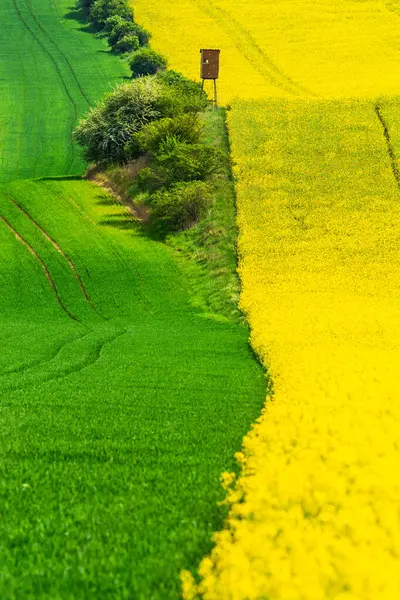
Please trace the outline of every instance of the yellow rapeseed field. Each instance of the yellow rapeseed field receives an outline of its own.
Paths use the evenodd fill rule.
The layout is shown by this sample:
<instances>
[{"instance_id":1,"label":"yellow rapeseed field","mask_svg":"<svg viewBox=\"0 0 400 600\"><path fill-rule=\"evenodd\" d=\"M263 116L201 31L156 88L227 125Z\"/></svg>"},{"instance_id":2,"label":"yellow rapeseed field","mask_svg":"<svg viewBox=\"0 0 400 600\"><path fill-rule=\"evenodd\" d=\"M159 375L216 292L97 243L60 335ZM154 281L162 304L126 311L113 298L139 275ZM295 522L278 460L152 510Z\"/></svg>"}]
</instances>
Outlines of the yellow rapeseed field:
<instances>
[{"instance_id":1,"label":"yellow rapeseed field","mask_svg":"<svg viewBox=\"0 0 400 600\"><path fill-rule=\"evenodd\" d=\"M238 482L229 474L222 474L230 510L224 529L215 535L215 549L201 562L199 583L187 571L181 575L185 600L399 600L400 594L400 365L400 145L400 2L364 0L174 0L135 0L137 18L153 32L153 46L168 55L171 66L194 78L198 74L198 48L210 46L222 48L220 90L223 101L231 103L229 126L237 182L241 303L252 327L252 344L268 368L273 388L262 414L236 456L243 467Z\"/></svg>"},{"instance_id":2,"label":"yellow rapeseed field","mask_svg":"<svg viewBox=\"0 0 400 600\"><path fill-rule=\"evenodd\" d=\"M221 102L230 102L236 97L254 99L272 95L311 95L341 97L387 95L399 93L400 3L396 0L375 1L371 0L133 0L136 18L152 32L152 46L168 57L170 66L193 78L199 78L199 49L203 47L221 48L221 78L219 83Z\"/></svg>"}]
</instances>

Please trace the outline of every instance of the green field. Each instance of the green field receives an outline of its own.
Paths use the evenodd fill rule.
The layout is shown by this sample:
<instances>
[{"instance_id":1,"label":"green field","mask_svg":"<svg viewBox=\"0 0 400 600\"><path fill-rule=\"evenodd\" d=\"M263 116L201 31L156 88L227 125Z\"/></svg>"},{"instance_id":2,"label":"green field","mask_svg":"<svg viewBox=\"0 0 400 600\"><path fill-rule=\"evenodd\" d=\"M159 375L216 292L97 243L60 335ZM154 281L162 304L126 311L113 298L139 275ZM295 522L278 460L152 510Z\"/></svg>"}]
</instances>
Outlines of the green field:
<instances>
[{"instance_id":1,"label":"green field","mask_svg":"<svg viewBox=\"0 0 400 600\"><path fill-rule=\"evenodd\" d=\"M233 454L258 411L265 391L264 375L249 353L246 328L223 319L193 312L181 275L165 247L139 235L132 217L97 187L83 181L44 181L12 183L1 191L0 249L2 257L0 315L2 345L0 382L2 439L1 446L0 594L2 598L170 598L178 598L179 568L193 566L208 547L211 533L220 524L221 514L215 503L224 496L218 481L221 471L233 467Z\"/></svg>"},{"instance_id":2,"label":"green field","mask_svg":"<svg viewBox=\"0 0 400 600\"><path fill-rule=\"evenodd\" d=\"M20 178L66 174L81 174L84 168L78 149L71 145L71 134L78 118L86 112L92 104L127 75L126 65L109 52L105 42L88 33L83 22L77 19L82 15L74 8L75 0L8 0L0 4L0 22L2 27L0 73L0 183Z\"/></svg>"},{"instance_id":3,"label":"green field","mask_svg":"<svg viewBox=\"0 0 400 600\"><path fill-rule=\"evenodd\" d=\"M0 120L1 183L0 192L0 473L0 599L175 599L180 597L179 571L183 568L193 569L211 546L211 532L221 527L224 510L216 504L225 496L218 479L222 471L235 469L233 456L250 424L258 416L265 394L265 376L249 349L247 328L219 312L200 308L189 282L205 278L196 262L185 270L185 259L175 260L176 251L144 236L130 213L97 186L68 175L81 173L84 166L69 139L78 115L121 78L125 67L72 16L71 2L43 0L10 0L0 8L3 31L0 66L1 111ZM199 279L192 275L199 268Z\"/></svg>"}]
</instances>

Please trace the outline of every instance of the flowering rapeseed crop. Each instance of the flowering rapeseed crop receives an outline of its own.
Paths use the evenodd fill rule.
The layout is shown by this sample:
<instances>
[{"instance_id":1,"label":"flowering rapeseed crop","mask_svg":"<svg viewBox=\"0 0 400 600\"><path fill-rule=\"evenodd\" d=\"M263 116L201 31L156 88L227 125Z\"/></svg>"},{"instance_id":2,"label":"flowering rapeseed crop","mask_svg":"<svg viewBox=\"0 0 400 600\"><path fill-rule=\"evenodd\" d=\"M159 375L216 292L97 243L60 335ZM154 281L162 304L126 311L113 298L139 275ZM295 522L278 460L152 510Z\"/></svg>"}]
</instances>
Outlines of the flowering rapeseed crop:
<instances>
[{"instance_id":1,"label":"flowering rapeseed crop","mask_svg":"<svg viewBox=\"0 0 400 600\"><path fill-rule=\"evenodd\" d=\"M273 384L273 394L237 456L243 467L238 483L228 486L229 516L224 530L215 535L215 549L200 565L200 585L187 573L182 574L184 599L202 596L205 600L396 600L400 597L400 483L396 474L400 465L400 282L400 203L396 146L400 145L397 102L388 99L399 92L400 10L394 1L318 0L275 1L178 0L173 3L137 0L137 16L153 30L155 46L168 54L172 66L196 77L194 58L198 47L210 45L223 48L220 86L225 100L233 101L229 124L237 181L240 269L242 284L241 304L252 326L252 344L268 367ZM224 473L223 484L232 483L232 477Z\"/></svg>"},{"instance_id":2,"label":"flowering rapeseed crop","mask_svg":"<svg viewBox=\"0 0 400 600\"><path fill-rule=\"evenodd\" d=\"M400 6L397 0L375 1L371 0L134 0L136 18L152 32L152 46L166 54L172 67L193 78L199 78L199 47L221 48L221 76L219 82L221 102L231 102L234 97L253 99L267 96L304 95L316 94L320 96L373 96L377 94L398 94L399 80Z\"/></svg>"},{"instance_id":3,"label":"flowering rapeseed crop","mask_svg":"<svg viewBox=\"0 0 400 600\"><path fill-rule=\"evenodd\" d=\"M199 589L207 600L227 599L390 600L400 597L400 525L399 521L400 485L398 480L400 407L398 402L400 349L400 205L396 181L393 177L380 124L370 102L271 102L237 105L230 122L234 156L238 161L238 196L242 290L242 306L251 319L253 344L269 367L274 387L273 399L266 404L264 414L244 441L242 476L228 497L232 505L226 529L215 536L216 546L210 558L204 560L200 569L203 579ZM190 598L191 580L185 575L186 598ZM252 137L249 122L258 133Z\"/></svg>"}]
</instances>

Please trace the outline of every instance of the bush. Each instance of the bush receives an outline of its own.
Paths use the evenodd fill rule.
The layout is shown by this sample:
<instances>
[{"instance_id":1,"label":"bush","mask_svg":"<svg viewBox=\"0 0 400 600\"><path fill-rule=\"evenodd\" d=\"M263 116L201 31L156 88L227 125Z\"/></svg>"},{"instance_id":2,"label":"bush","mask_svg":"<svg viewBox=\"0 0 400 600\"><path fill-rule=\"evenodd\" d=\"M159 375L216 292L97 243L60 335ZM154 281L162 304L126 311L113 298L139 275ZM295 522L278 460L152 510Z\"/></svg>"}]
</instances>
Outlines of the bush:
<instances>
[{"instance_id":1,"label":"bush","mask_svg":"<svg viewBox=\"0 0 400 600\"><path fill-rule=\"evenodd\" d=\"M122 163L127 161L131 156L125 147L132 136L150 122L167 117L179 117L185 104L181 100L180 94L173 94L172 89L162 84L156 76L140 77L130 83L117 87L114 92L107 94L95 107L91 109L88 115L80 121L74 135L75 139L84 149L84 156L87 161L98 163ZM180 141L178 135L176 141Z\"/></svg>"},{"instance_id":2,"label":"bush","mask_svg":"<svg viewBox=\"0 0 400 600\"><path fill-rule=\"evenodd\" d=\"M138 37L140 46L144 46L148 44L151 37L151 34L145 29L140 25L136 23L132 23L131 32Z\"/></svg>"},{"instance_id":3,"label":"bush","mask_svg":"<svg viewBox=\"0 0 400 600\"><path fill-rule=\"evenodd\" d=\"M172 118L165 118L149 123L131 137L126 148L127 154L132 158L136 158L141 155L148 154L155 155L158 151L161 143L169 137L173 136L178 141L190 144L195 144L199 142L203 131L203 127L196 114L190 114Z\"/></svg>"},{"instance_id":4,"label":"bush","mask_svg":"<svg viewBox=\"0 0 400 600\"><path fill-rule=\"evenodd\" d=\"M153 175L156 181L164 179L169 186L179 180L203 179L205 173L215 170L216 164L211 168L212 160L221 161L225 155L214 149L203 150L187 147L197 145L199 133L198 122L192 112L193 108L199 109L199 97L192 102L193 90L198 90L195 83L176 73L172 76L180 82L177 90L171 85L171 79L160 77L160 73L156 75L137 78L133 82L120 86L113 92L106 95L79 123L74 134L75 139L84 149L84 157L87 161L99 164L122 164L131 158L135 158L144 152L154 153L155 168L166 170ZM135 138L135 134L148 124L159 119L168 119L146 132L142 138ZM197 171L187 166L196 154L204 166L198 168L199 175L192 175ZM180 177L170 166L175 159L184 176ZM174 143L161 152L160 147L168 139ZM122 42L132 46L138 42L130 37ZM174 145L186 142L186 146L179 148ZM121 42L121 52L125 49Z\"/></svg>"},{"instance_id":5,"label":"bush","mask_svg":"<svg viewBox=\"0 0 400 600\"><path fill-rule=\"evenodd\" d=\"M129 21L118 15L114 15L106 19L103 29L105 33L109 34L108 35L112 32L114 28L121 24L126 23L131 23L131 21Z\"/></svg>"},{"instance_id":6,"label":"bush","mask_svg":"<svg viewBox=\"0 0 400 600\"><path fill-rule=\"evenodd\" d=\"M187 96L194 95L201 96L203 91L203 96L207 97L206 93L202 89L202 84L193 80L188 79L183 75L173 70L167 70L169 71L161 72L158 76L159 80L165 85L174 89Z\"/></svg>"},{"instance_id":7,"label":"bush","mask_svg":"<svg viewBox=\"0 0 400 600\"><path fill-rule=\"evenodd\" d=\"M168 188L179 182L185 182L205 180L213 174L223 170L227 165L229 161L228 157L218 149L201 144L188 144L177 140L172 136L167 138L160 145L159 150L155 155L149 167L140 171L136 179L136 185L138 189L153 192L163 187Z\"/></svg>"},{"instance_id":8,"label":"bush","mask_svg":"<svg viewBox=\"0 0 400 600\"><path fill-rule=\"evenodd\" d=\"M133 30L133 23L125 20L125 19L120 18L120 20L114 25L109 33L108 38L108 44L113 47L125 36L133 33L132 28ZM107 19L106 24L111 20Z\"/></svg>"},{"instance_id":9,"label":"bush","mask_svg":"<svg viewBox=\"0 0 400 600\"><path fill-rule=\"evenodd\" d=\"M114 47L114 50L118 52L123 52L123 53L135 51L139 48L139 40L137 36L133 34L128 34L118 41Z\"/></svg>"},{"instance_id":10,"label":"bush","mask_svg":"<svg viewBox=\"0 0 400 600\"><path fill-rule=\"evenodd\" d=\"M168 187L180 181L185 182L197 180L204 180L225 168L228 162L226 155L217 148L207 146L204 144L189 144L181 142L171 135L160 144L159 149L155 155L152 164L151 174L148 174L147 180L147 184L150 188L154 188L157 181L163 181L163 185ZM142 186L145 185L145 180L143 175L141 181Z\"/></svg>"},{"instance_id":11,"label":"bush","mask_svg":"<svg viewBox=\"0 0 400 600\"><path fill-rule=\"evenodd\" d=\"M150 34L142 27L133 22L130 22L118 17L118 20L112 17L106 20L105 28L112 24L111 30L109 30L108 41L109 45L115 49L119 42L125 37L129 35L133 35L137 37L140 46L147 44L150 38ZM137 48L133 48L135 51Z\"/></svg>"},{"instance_id":12,"label":"bush","mask_svg":"<svg viewBox=\"0 0 400 600\"><path fill-rule=\"evenodd\" d=\"M83 8L87 10L93 5L94 1L95 0L81 0L81 4Z\"/></svg>"},{"instance_id":13,"label":"bush","mask_svg":"<svg viewBox=\"0 0 400 600\"><path fill-rule=\"evenodd\" d=\"M164 116L160 110L163 87L152 77L138 79L133 82L121 85L112 92L108 94L98 103L96 107L91 109L87 117L80 121L73 136L84 149L84 156L87 161L98 163L122 163L126 160L125 145L132 135L148 123Z\"/></svg>"},{"instance_id":14,"label":"bush","mask_svg":"<svg viewBox=\"0 0 400 600\"><path fill-rule=\"evenodd\" d=\"M212 194L210 186L203 182L196 181L188 183L178 183L168 190L160 191L152 195L150 203L150 223L159 233L165 235L170 232L174 232L189 228L198 222L205 214L212 201Z\"/></svg>"},{"instance_id":15,"label":"bush","mask_svg":"<svg viewBox=\"0 0 400 600\"><path fill-rule=\"evenodd\" d=\"M90 20L103 28L107 20L107 19L113 16L118 16L128 21L133 21L133 13L126 0L95 0L90 10L89 15Z\"/></svg>"},{"instance_id":16,"label":"bush","mask_svg":"<svg viewBox=\"0 0 400 600\"><path fill-rule=\"evenodd\" d=\"M167 66L167 60L160 54L149 48L143 48L133 54L129 62L133 77L151 75L155 74L161 70L165 70Z\"/></svg>"},{"instance_id":17,"label":"bush","mask_svg":"<svg viewBox=\"0 0 400 600\"><path fill-rule=\"evenodd\" d=\"M137 175L132 187L134 196L137 192L153 193L165 187L168 183L169 175L167 169L147 167L142 169L141 169Z\"/></svg>"},{"instance_id":18,"label":"bush","mask_svg":"<svg viewBox=\"0 0 400 600\"><path fill-rule=\"evenodd\" d=\"M172 70L160 71L157 75L158 79L166 89L170 91L175 111L179 110L182 113L196 113L205 110L209 103L207 95L202 88L201 83L193 81L189 79L177 72Z\"/></svg>"}]
</instances>

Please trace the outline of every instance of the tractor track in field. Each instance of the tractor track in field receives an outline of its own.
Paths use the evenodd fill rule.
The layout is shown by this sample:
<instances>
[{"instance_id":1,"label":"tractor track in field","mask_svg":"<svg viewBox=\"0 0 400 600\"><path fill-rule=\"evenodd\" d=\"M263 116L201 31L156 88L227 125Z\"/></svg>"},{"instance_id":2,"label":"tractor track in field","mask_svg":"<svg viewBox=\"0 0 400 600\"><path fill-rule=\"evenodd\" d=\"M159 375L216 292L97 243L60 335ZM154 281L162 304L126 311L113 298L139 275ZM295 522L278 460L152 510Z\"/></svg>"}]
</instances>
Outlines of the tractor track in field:
<instances>
[{"instance_id":1,"label":"tractor track in field","mask_svg":"<svg viewBox=\"0 0 400 600\"><path fill-rule=\"evenodd\" d=\"M68 127L70 140L72 142L72 134L74 126L78 119L78 110L77 105L69 91L68 87L65 81L60 68L53 56L42 42L37 36L22 14L17 2L19 0L12 0L16 12L19 19L24 26L42 50L48 57L52 63L65 94L69 101L72 108L72 119L70 118ZM73 150L71 142L68 147L68 156L65 167L68 174L72 165L74 157L73 156Z\"/></svg>"},{"instance_id":2,"label":"tractor track in field","mask_svg":"<svg viewBox=\"0 0 400 600\"><path fill-rule=\"evenodd\" d=\"M36 176L40 163L42 157L44 153L44 148L45 144L44 137L44 132L47 115L47 105L44 99L43 87L42 85L38 88L40 91L40 102L42 109L41 111L39 132L40 130L38 146L40 144L40 152L37 153L36 159L34 164L32 176ZM32 54L32 58L36 68L39 78L41 74L34 48Z\"/></svg>"},{"instance_id":3,"label":"tractor track in field","mask_svg":"<svg viewBox=\"0 0 400 600\"><path fill-rule=\"evenodd\" d=\"M25 373L30 370L41 365L48 363L55 359L67 345L76 341L83 339L89 335L93 331L92 329L89 331L85 331L82 335L78 335L72 334L66 337L62 343L57 346L50 356L42 359L37 359L28 363L23 364L18 367L3 370L0 374L0 380L5 377L16 374L21 374Z\"/></svg>"},{"instance_id":4,"label":"tractor track in field","mask_svg":"<svg viewBox=\"0 0 400 600\"><path fill-rule=\"evenodd\" d=\"M101 358L104 348L109 344L115 341L127 333L129 329L125 328L113 333L112 336L104 340L99 340L91 350L86 358L80 363L47 376L35 378L33 372L33 380L21 385L16 385L4 386L3 391L15 391L29 388L37 384L41 384L56 380L58 381L70 375L76 374L97 363ZM51 359L42 363L50 365ZM82 339L91 333L92 331L87 334L78 339ZM58 353L61 353L62 347Z\"/></svg>"},{"instance_id":5,"label":"tractor track in field","mask_svg":"<svg viewBox=\"0 0 400 600\"><path fill-rule=\"evenodd\" d=\"M53 378L60 379L72 374L78 373L91 366L95 364L101 358L103 350L107 345L112 343L129 331L125 328L114 333L111 337L96 344L94 350L88 358L80 364L77 368L73 368L69 369L61 374Z\"/></svg>"},{"instance_id":6,"label":"tractor track in field","mask_svg":"<svg viewBox=\"0 0 400 600\"><path fill-rule=\"evenodd\" d=\"M28 10L39 29L43 32L44 36L48 39L51 44L60 55L67 65L69 71L81 95L90 108L90 101L79 81L72 65L67 57L44 28L41 22L34 13L32 7L31 0L24 0L28 9Z\"/></svg>"},{"instance_id":7,"label":"tractor track in field","mask_svg":"<svg viewBox=\"0 0 400 600\"><path fill-rule=\"evenodd\" d=\"M97 60L95 56L92 55L92 51L89 54L93 64L95 64L98 70L104 80L108 82L108 78L102 66L100 61ZM87 49L85 45L82 41L79 35L74 35L69 28L64 29L68 32L69 36L74 42L78 42L83 51L87 54ZM55 0L50 0L50 3L59 18L64 20L65 18L60 12Z\"/></svg>"},{"instance_id":8,"label":"tractor track in field","mask_svg":"<svg viewBox=\"0 0 400 600\"><path fill-rule=\"evenodd\" d=\"M38 85L38 90L40 90L40 104L42 107L40 120L39 135L35 137L35 147L32 154L35 158L32 162L32 176L36 176L37 169L43 154L43 130L46 114L46 106L43 102L42 87ZM24 127L19 136L19 150L17 154L16 164L13 177L10 179L14 180L19 179L22 174L21 171L21 160L25 126ZM21 65L23 88L24 93L23 98L24 106L27 106L28 94L28 89L26 83L26 70L24 66L24 58L19 47L18 52L20 58L19 63ZM40 78L40 74L33 45L34 41L32 39L32 46L31 57L37 72L37 77Z\"/></svg>"},{"instance_id":9,"label":"tractor track in field","mask_svg":"<svg viewBox=\"0 0 400 600\"><path fill-rule=\"evenodd\" d=\"M56 285L45 262L43 260L29 243L23 237L9 222L4 216L0 215L0 218L8 228L14 235L17 240L25 246L25 247L36 260L38 261L42 268L53 292L58 303L64 312L73 320L78 322L79 320L66 306L63 301L60 295Z\"/></svg>"},{"instance_id":10,"label":"tractor track in field","mask_svg":"<svg viewBox=\"0 0 400 600\"><path fill-rule=\"evenodd\" d=\"M384 117L381 105L377 102L374 107L375 112L378 119L383 129L383 134L386 142L388 155L390 159L391 166L392 172L396 182L397 186L400 191L400 172L395 151L391 138L390 134L389 127Z\"/></svg>"},{"instance_id":11,"label":"tractor track in field","mask_svg":"<svg viewBox=\"0 0 400 600\"><path fill-rule=\"evenodd\" d=\"M46 240L55 248L57 252L63 256L77 281L83 296L92 309L97 313L96 307L91 300L84 284L80 276L77 268L70 257L50 235L30 214L30 213L11 197L7 196L8 200L37 228Z\"/></svg>"},{"instance_id":12,"label":"tractor track in field","mask_svg":"<svg viewBox=\"0 0 400 600\"><path fill-rule=\"evenodd\" d=\"M138 278L141 285L143 284L143 279L142 275L137 267L131 265L131 261L126 261L124 255L118 251L114 244L111 240L107 240L108 249L124 266L131 276L132 283L136 284ZM71 196L67 196L67 198L90 223L95 227L96 234L103 240L105 239L99 230L101 224L95 222L92 218ZM151 314L156 314L157 310L154 305L148 297L142 297L141 301L147 312ZM53 194L62 201L65 201L65 197L58 193L53 188L52 191ZM119 200L115 199L115 205L125 207ZM133 218L131 213L126 209L125 214L131 218ZM45 178L40 181L45 185ZM108 321L109 317L102 317Z\"/></svg>"},{"instance_id":13,"label":"tractor track in field","mask_svg":"<svg viewBox=\"0 0 400 600\"><path fill-rule=\"evenodd\" d=\"M216 21L226 33L230 36L238 50L261 75L268 82L274 86L292 95L298 96L306 94L308 96L316 97L316 94L286 74L274 63L266 52L260 48L250 33L233 17L223 9L214 5L211 0L193 0L194 4L198 6L202 11Z\"/></svg>"},{"instance_id":14,"label":"tractor track in field","mask_svg":"<svg viewBox=\"0 0 400 600\"><path fill-rule=\"evenodd\" d=\"M23 142L23 131L21 127L18 137L18 150L15 162L14 175L13 173L12 179L17 179L21 171L21 158ZM22 53L20 47L18 47L19 63L21 66L22 75L23 97L23 103L25 108L27 104L27 89L24 64Z\"/></svg>"}]
</instances>

